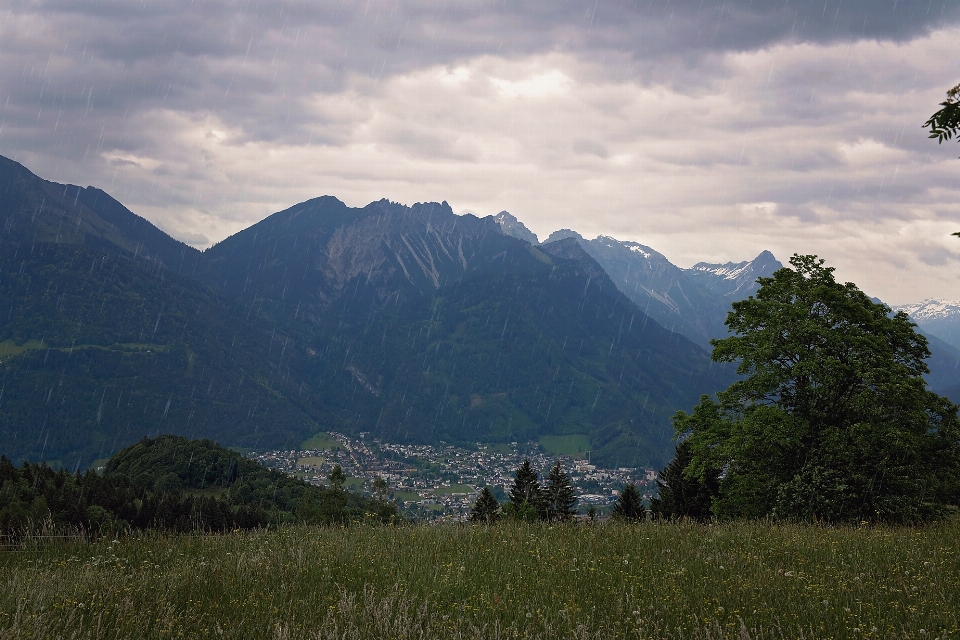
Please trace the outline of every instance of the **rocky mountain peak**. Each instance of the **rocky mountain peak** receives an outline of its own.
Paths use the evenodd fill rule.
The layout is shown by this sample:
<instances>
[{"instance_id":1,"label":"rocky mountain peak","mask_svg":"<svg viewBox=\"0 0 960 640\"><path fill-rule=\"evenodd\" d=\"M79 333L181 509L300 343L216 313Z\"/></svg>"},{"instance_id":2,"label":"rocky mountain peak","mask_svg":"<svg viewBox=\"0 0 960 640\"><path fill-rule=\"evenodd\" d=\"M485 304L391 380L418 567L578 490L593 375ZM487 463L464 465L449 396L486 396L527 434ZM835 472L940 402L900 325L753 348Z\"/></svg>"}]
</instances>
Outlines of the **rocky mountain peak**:
<instances>
[{"instance_id":1,"label":"rocky mountain peak","mask_svg":"<svg viewBox=\"0 0 960 640\"><path fill-rule=\"evenodd\" d=\"M504 234L524 241L534 245L539 244L538 237L513 215L506 211L502 211L492 218L500 225L501 230Z\"/></svg>"}]
</instances>

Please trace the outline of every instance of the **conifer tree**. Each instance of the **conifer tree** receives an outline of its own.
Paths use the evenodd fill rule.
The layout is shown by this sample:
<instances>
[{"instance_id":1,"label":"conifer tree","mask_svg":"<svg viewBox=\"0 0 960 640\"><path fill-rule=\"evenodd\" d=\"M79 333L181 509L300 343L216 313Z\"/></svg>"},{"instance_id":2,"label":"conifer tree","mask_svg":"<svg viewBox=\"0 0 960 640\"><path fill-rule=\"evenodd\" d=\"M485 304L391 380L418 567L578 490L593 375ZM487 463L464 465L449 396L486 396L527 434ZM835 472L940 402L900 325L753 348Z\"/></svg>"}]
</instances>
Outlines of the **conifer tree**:
<instances>
[{"instance_id":1,"label":"conifer tree","mask_svg":"<svg viewBox=\"0 0 960 640\"><path fill-rule=\"evenodd\" d=\"M324 504L324 516L328 521L337 522L345 522L347 518L346 507L347 501L347 497L343 487L346 480L346 476L339 464L336 464L328 476L328 480L330 485L330 492L328 497Z\"/></svg>"},{"instance_id":2,"label":"conifer tree","mask_svg":"<svg viewBox=\"0 0 960 640\"><path fill-rule=\"evenodd\" d=\"M576 497L568 475L564 473L558 461L549 473L546 485L543 489L541 495L542 512L546 519L552 521L569 521L575 512L574 505L576 501Z\"/></svg>"},{"instance_id":3,"label":"conifer tree","mask_svg":"<svg viewBox=\"0 0 960 640\"><path fill-rule=\"evenodd\" d=\"M675 457L661 473L657 483L659 490L659 496L651 500L651 513L657 517L672 519L685 517L700 521L711 519L712 499L719 494L719 471L712 469L707 470L703 480L696 477L686 477L683 472L692 461L693 457L689 443L685 439L677 445Z\"/></svg>"},{"instance_id":4,"label":"conifer tree","mask_svg":"<svg viewBox=\"0 0 960 640\"><path fill-rule=\"evenodd\" d=\"M477 500L471 510L470 521L488 524L494 524L500 515L500 504L493 495L489 488L484 486Z\"/></svg>"},{"instance_id":5,"label":"conifer tree","mask_svg":"<svg viewBox=\"0 0 960 640\"><path fill-rule=\"evenodd\" d=\"M539 515L541 494L537 471L533 469L529 459L525 459L521 466L516 470L514 482L510 490L510 500L504 511L518 519L529 520L535 519Z\"/></svg>"},{"instance_id":6,"label":"conifer tree","mask_svg":"<svg viewBox=\"0 0 960 640\"><path fill-rule=\"evenodd\" d=\"M634 483L628 483L624 487L619 496L612 512L613 518L629 521L638 521L644 514L641 496Z\"/></svg>"}]
</instances>

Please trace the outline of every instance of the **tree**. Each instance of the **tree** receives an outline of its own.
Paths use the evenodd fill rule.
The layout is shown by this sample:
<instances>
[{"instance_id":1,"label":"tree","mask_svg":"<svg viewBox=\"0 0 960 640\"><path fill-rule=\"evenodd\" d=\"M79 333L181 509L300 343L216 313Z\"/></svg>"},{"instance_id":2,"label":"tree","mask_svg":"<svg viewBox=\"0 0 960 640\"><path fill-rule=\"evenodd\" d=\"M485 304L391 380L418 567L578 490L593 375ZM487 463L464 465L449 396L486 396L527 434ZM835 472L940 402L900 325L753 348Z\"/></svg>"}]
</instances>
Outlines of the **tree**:
<instances>
[{"instance_id":1,"label":"tree","mask_svg":"<svg viewBox=\"0 0 960 640\"><path fill-rule=\"evenodd\" d=\"M960 142L960 84L947 91L947 100L940 103L941 109L934 113L923 126L930 129L929 138L937 138L939 143L957 136Z\"/></svg>"},{"instance_id":2,"label":"tree","mask_svg":"<svg viewBox=\"0 0 960 640\"><path fill-rule=\"evenodd\" d=\"M612 511L612 517L619 520L632 521L637 521L643 517L644 511L641 496L634 483L627 483L620 493Z\"/></svg>"},{"instance_id":3,"label":"tree","mask_svg":"<svg viewBox=\"0 0 960 640\"><path fill-rule=\"evenodd\" d=\"M545 519L552 521L569 521L575 512L574 505L576 501L576 497L568 475L564 473L558 461L549 473L546 485L541 492L541 506Z\"/></svg>"},{"instance_id":4,"label":"tree","mask_svg":"<svg viewBox=\"0 0 960 640\"><path fill-rule=\"evenodd\" d=\"M490 525L495 523L499 516L500 509L500 505L488 487L484 486L477 500L471 510L470 521L477 522Z\"/></svg>"},{"instance_id":5,"label":"tree","mask_svg":"<svg viewBox=\"0 0 960 640\"><path fill-rule=\"evenodd\" d=\"M541 495L537 472L533 469L529 459L525 459L515 473L515 478L510 490L510 500L504 511L516 519L530 520L535 519L540 513L540 499Z\"/></svg>"},{"instance_id":6,"label":"tree","mask_svg":"<svg viewBox=\"0 0 960 640\"><path fill-rule=\"evenodd\" d=\"M323 506L323 514L326 521L342 523L346 522L348 518L346 507L347 503L347 497L343 488L346 480L346 476L339 464L335 464L328 477L330 485L330 490Z\"/></svg>"},{"instance_id":7,"label":"tree","mask_svg":"<svg viewBox=\"0 0 960 640\"><path fill-rule=\"evenodd\" d=\"M934 113L923 126L930 129L929 138L937 138L940 145L945 140L950 140L956 135L960 143L960 83L958 85L947 91L947 100L940 103L941 109ZM960 236L960 232L954 232L953 236Z\"/></svg>"},{"instance_id":8,"label":"tree","mask_svg":"<svg viewBox=\"0 0 960 640\"><path fill-rule=\"evenodd\" d=\"M688 518L702 521L710 518L713 498L719 494L719 471L715 469L708 469L703 480L697 477L686 477L683 472L690 464L693 458L689 441L683 440L677 444L675 457L661 473L657 482L659 496L651 500L651 512L654 516L662 518Z\"/></svg>"},{"instance_id":9,"label":"tree","mask_svg":"<svg viewBox=\"0 0 960 640\"><path fill-rule=\"evenodd\" d=\"M389 492L389 486L385 479L382 476L378 475L374 479L372 484L374 499L379 503L385 503Z\"/></svg>"},{"instance_id":10,"label":"tree","mask_svg":"<svg viewBox=\"0 0 960 640\"><path fill-rule=\"evenodd\" d=\"M740 379L713 399L705 395L690 415L680 412L673 418L678 435L687 436L692 458L684 470L685 477L706 481L711 469L723 470L712 512L721 517L776 517L795 520L912 522L936 517L958 501L957 471L960 467L960 427L955 404L927 390L922 375L928 371L923 359L930 356L924 336L917 334L907 315L872 301L852 283L840 284L816 256L792 256L789 268L780 269L769 278L761 278L757 296L735 303L725 322L735 336L712 341L714 361L739 363Z\"/></svg>"},{"instance_id":11,"label":"tree","mask_svg":"<svg viewBox=\"0 0 960 640\"><path fill-rule=\"evenodd\" d=\"M341 465L335 464L328 477L331 489L335 491L342 491L346 480L346 476L343 471Z\"/></svg>"}]
</instances>

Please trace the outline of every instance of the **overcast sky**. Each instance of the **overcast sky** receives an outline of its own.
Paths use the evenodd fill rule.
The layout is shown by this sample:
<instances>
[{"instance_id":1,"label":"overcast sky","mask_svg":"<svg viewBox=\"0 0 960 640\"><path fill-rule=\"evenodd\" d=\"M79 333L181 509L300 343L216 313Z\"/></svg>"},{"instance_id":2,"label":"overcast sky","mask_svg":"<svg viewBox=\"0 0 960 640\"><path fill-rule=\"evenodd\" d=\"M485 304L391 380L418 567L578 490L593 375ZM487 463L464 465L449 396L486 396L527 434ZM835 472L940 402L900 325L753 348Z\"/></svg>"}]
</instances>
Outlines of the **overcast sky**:
<instances>
[{"instance_id":1,"label":"overcast sky","mask_svg":"<svg viewBox=\"0 0 960 640\"><path fill-rule=\"evenodd\" d=\"M383 198L403 203L447 200L456 211L487 215L508 209L542 238L560 228L642 242L680 265L748 259L767 248L784 262L793 253L818 253L845 279L892 304L932 297L960 298L960 239L948 235L960 229L960 145L929 140L921 126L960 78L960 4L955 0L823 0L459 1L455 0L298 2L5 0L0 3L0 150L46 179L100 187L174 236L202 248L294 203L328 193L355 207Z\"/></svg>"}]
</instances>

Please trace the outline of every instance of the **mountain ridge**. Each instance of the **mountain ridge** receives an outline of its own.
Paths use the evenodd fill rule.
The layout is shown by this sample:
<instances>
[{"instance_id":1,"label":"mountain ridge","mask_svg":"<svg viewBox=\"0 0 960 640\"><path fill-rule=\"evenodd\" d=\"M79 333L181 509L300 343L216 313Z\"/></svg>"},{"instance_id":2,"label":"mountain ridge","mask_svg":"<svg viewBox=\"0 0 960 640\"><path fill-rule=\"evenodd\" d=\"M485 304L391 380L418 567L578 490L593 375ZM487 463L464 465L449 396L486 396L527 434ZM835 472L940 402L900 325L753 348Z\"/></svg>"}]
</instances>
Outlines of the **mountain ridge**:
<instances>
[{"instance_id":1,"label":"mountain ridge","mask_svg":"<svg viewBox=\"0 0 960 640\"><path fill-rule=\"evenodd\" d=\"M722 385L727 376L698 345L652 321L618 290L600 266L578 247L539 247L505 234L495 217L456 216L446 202L407 206L384 200L353 209L331 196L314 198L274 214L202 252L177 242L100 190L48 183L10 160L0 172L0 226L4 260L0 285L16 307L0 325L0 343L13 345L0 366L5 391L0 426L9 454L80 467L139 437L163 431L212 438L234 446L289 446L322 427L350 433L365 431L400 441L509 441L547 434L587 434L596 462L631 466L663 464L673 447L669 415Z\"/></svg>"}]
</instances>

